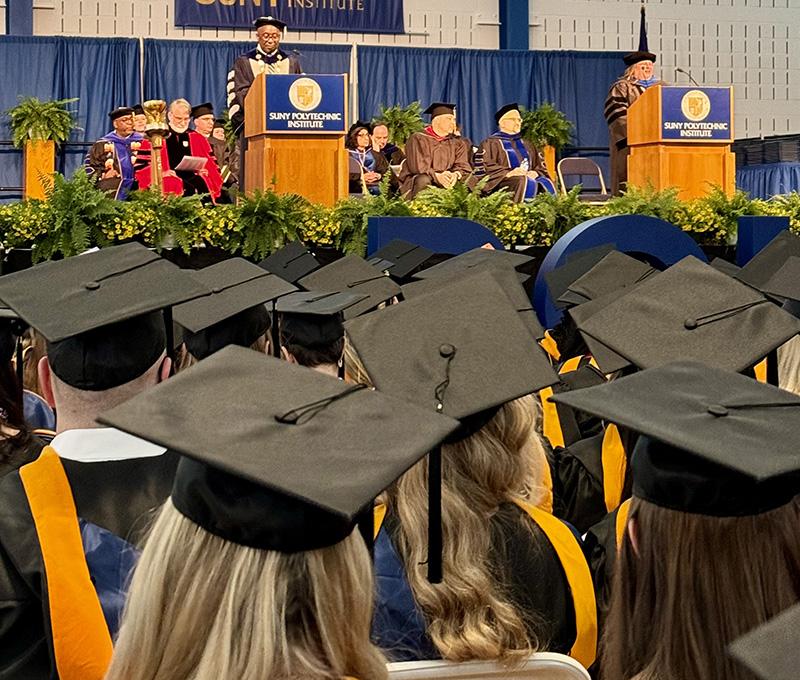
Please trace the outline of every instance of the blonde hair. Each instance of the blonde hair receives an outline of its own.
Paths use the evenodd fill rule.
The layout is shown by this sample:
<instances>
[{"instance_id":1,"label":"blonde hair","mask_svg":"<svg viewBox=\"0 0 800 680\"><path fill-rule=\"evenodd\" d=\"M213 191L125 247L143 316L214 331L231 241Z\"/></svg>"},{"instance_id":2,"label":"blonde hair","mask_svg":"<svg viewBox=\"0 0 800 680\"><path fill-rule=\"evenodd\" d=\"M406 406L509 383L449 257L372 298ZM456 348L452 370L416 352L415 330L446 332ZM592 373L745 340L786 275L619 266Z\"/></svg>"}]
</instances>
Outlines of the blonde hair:
<instances>
[{"instance_id":1,"label":"blonde hair","mask_svg":"<svg viewBox=\"0 0 800 680\"><path fill-rule=\"evenodd\" d=\"M105 680L238 680L291 679L340 680L345 676L382 680L387 677L384 657L369 640L373 599L373 583L370 558L358 531L336 545L319 550L287 554L241 546L212 535L180 514L168 499L157 519L135 571L112 662Z\"/></svg>"},{"instance_id":2,"label":"blonde hair","mask_svg":"<svg viewBox=\"0 0 800 680\"><path fill-rule=\"evenodd\" d=\"M778 361L779 386L783 389L800 396L800 335L796 335L777 349Z\"/></svg>"},{"instance_id":3,"label":"blonde hair","mask_svg":"<svg viewBox=\"0 0 800 680\"><path fill-rule=\"evenodd\" d=\"M427 546L427 461L417 463L387 493L388 503L400 520L396 546L404 561L407 576L416 600L429 622L428 633L443 658L454 661L498 659L512 664L546 645L546 641L530 637L529 630L538 628L532 613L519 611L502 590L491 568L491 519L501 504L523 499L536 504L544 495L539 472L546 461L544 447L536 431L537 405L533 397L527 396L504 404L487 424L466 439L442 446L443 583L433 585L426 578ZM530 529L530 519L521 516L520 521Z\"/></svg>"}]
</instances>

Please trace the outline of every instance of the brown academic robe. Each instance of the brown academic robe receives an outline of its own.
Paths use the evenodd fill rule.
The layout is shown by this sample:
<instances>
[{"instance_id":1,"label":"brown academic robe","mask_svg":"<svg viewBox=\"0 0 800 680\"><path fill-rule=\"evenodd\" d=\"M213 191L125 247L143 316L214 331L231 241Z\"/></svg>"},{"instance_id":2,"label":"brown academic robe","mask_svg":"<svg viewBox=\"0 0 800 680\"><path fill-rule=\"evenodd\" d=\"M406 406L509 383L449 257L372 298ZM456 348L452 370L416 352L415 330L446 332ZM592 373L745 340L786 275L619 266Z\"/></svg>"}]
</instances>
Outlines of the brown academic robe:
<instances>
[{"instance_id":1,"label":"brown academic robe","mask_svg":"<svg viewBox=\"0 0 800 680\"><path fill-rule=\"evenodd\" d=\"M482 142L479 148L477 156L482 159L484 170L484 177L488 179L483 191L488 194L506 187L512 194L514 202L520 202L524 201L527 185L527 180L526 176L506 177L511 169L506 152L500 139L496 137L489 137ZM534 145L525 140L521 140L529 156L531 165L528 170L536 171L539 175L550 179L543 156Z\"/></svg>"},{"instance_id":2,"label":"brown academic robe","mask_svg":"<svg viewBox=\"0 0 800 680\"><path fill-rule=\"evenodd\" d=\"M611 194L620 195L625 188L627 180L629 148L627 144L627 116L628 108L644 93L645 88L633 81L623 79L619 79L611 86L605 102L604 114L609 128L609 137L611 180Z\"/></svg>"},{"instance_id":3,"label":"brown academic robe","mask_svg":"<svg viewBox=\"0 0 800 680\"><path fill-rule=\"evenodd\" d=\"M462 173L462 181L473 185L472 168L469 162L466 147L462 139L452 136L442 139L437 138L425 132L418 132L410 137L405 147L406 158L399 176L401 192L407 199L413 199L420 191L430 186L440 186L434 174L447 171Z\"/></svg>"}]
</instances>

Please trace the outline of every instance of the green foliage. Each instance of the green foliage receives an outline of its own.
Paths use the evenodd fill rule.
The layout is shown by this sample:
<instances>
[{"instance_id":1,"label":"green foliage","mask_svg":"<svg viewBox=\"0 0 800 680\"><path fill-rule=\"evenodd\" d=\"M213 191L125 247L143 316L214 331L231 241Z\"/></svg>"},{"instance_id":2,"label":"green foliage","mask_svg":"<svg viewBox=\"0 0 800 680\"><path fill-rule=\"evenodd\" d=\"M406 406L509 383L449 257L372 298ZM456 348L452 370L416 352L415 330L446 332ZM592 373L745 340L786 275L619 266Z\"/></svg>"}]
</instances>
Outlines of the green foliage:
<instances>
[{"instance_id":1,"label":"green foliage","mask_svg":"<svg viewBox=\"0 0 800 680\"><path fill-rule=\"evenodd\" d=\"M9 117L12 134L12 142L17 147L22 147L26 140L51 140L59 144L68 140L73 130L77 131L75 113L67 109L67 104L75 102L77 98L43 102L35 97L20 98L20 103L4 112Z\"/></svg>"},{"instance_id":2,"label":"green foliage","mask_svg":"<svg viewBox=\"0 0 800 680\"><path fill-rule=\"evenodd\" d=\"M606 205L608 214L634 214L651 216L675 224L681 224L684 219L685 209L684 203L678 199L679 190L675 188L669 188L662 191L656 191L651 184L644 188L630 187L623 195L611 199Z\"/></svg>"},{"instance_id":3,"label":"green foliage","mask_svg":"<svg viewBox=\"0 0 800 680\"><path fill-rule=\"evenodd\" d=\"M156 191L149 190L131 192L128 209L139 217L139 233L145 242L158 248L177 246L187 253L198 244L197 234L201 221L202 198L197 195L185 197L168 194L162 195Z\"/></svg>"},{"instance_id":4,"label":"green foliage","mask_svg":"<svg viewBox=\"0 0 800 680\"><path fill-rule=\"evenodd\" d=\"M382 183L380 194L342 200L333 208L311 203L295 195L278 195L271 191L256 194L237 205L205 206L199 197L162 196L152 191L133 192L127 202L116 202L97 189L81 170L70 181L57 174L47 181L47 200L32 200L0 205L0 235L4 248L33 246L35 261L76 254L88 248L135 239L156 247L175 245L187 251L207 245L259 260L288 241L296 239L334 247L346 253L365 254L368 219L374 216L427 216L458 217L476 221L491 229L505 245L549 246L570 229L592 218L609 214L651 215L677 225L702 244L729 244L735 237L738 217L745 215L789 215L793 231L800 233L800 195L793 193L766 201L749 199L742 191L729 198L719 188L699 200L680 201L675 190L656 192L651 188L630 190L623 196L600 206L580 202L577 187L565 195L541 194L531 201L515 204L507 191L481 196L482 183L471 190L462 182L449 189L429 188L409 202L390 192L388 176Z\"/></svg>"},{"instance_id":5,"label":"green foliage","mask_svg":"<svg viewBox=\"0 0 800 680\"><path fill-rule=\"evenodd\" d=\"M242 244L242 252L244 256L262 259L288 242L299 239L304 225L305 213L308 204L305 199L295 194L278 194L270 190L262 192L258 191L242 199L239 204L239 221L244 237Z\"/></svg>"},{"instance_id":6,"label":"green foliage","mask_svg":"<svg viewBox=\"0 0 800 680\"><path fill-rule=\"evenodd\" d=\"M417 195L412 204L412 212L417 215L428 216L456 217L471 220L482 224L493 230L498 223L502 210L513 203L511 195L506 189L482 197L481 191L489 179L484 177L475 187L469 188L465 182L457 182L452 188L428 187Z\"/></svg>"},{"instance_id":7,"label":"green foliage","mask_svg":"<svg viewBox=\"0 0 800 680\"><path fill-rule=\"evenodd\" d=\"M392 193L390 187L390 177L388 173L382 180L379 195L368 194L362 197L353 197L339 201L332 211L331 218L332 224L336 226L336 233L332 240L333 245L346 254L355 254L363 256L366 252L366 245L368 221L370 217L385 216L399 217L412 215L409 203L396 194Z\"/></svg>"},{"instance_id":8,"label":"green foliage","mask_svg":"<svg viewBox=\"0 0 800 680\"><path fill-rule=\"evenodd\" d=\"M546 102L533 110L527 110L521 106L522 124L521 134L524 139L540 149L544 146L553 146L557 151L570 143L572 137L573 125L562 112L555 108L552 104Z\"/></svg>"},{"instance_id":9,"label":"green foliage","mask_svg":"<svg viewBox=\"0 0 800 680\"><path fill-rule=\"evenodd\" d=\"M225 121L223 127L225 135L225 141L229 150L233 150L235 146L238 136L236 130L230 117L229 110L225 109L221 112L220 118Z\"/></svg>"},{"instance_id":10,"label":"green foliage","mask_svg":"<svg viewBox=\"0 0 800 680\"><path fill-rule=\"evenodd\" d=\"M422 117L422 108L418 100L405 107L397 105L390 107L382 106L380 116L375 120L386 124L389 130L389 141L403 148L411 134L422 131L425 127Z\"/></svg>"},{"instance_id":11,"label":"green foliage","mask_svg":"<svg viewBox=\"0 0 800 680\"><path fill-rule=\"evenodd\" d=\"M41 217L43 232L35 242L33 250L33 262L54 258L59 253L66 257L78 254L93 246L106 246L110 243L103 230L103 226L107 221L112 221L120 209L120 204L95 187L82 168L69 180L57 173L45 181L45 189L46 199Z\"/></svg>"}]
</instances>

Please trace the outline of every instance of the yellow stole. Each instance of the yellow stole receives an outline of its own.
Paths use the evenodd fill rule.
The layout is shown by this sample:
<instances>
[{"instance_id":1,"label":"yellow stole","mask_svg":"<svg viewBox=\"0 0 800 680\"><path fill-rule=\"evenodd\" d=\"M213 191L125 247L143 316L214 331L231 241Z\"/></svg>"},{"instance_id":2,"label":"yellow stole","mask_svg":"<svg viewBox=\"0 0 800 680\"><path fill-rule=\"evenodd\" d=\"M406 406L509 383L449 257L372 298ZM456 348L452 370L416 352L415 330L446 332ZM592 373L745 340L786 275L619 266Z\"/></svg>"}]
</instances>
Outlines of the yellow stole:
<instances>
[{"instance_id":1,"label":"yellow stole","mask_svg":"<svg viewBox=\"0 0 800 680\"><path fill-rule=\"evenodd\" d=\"M91 581L85 557L73 495L60 459L54 449L48 445L36 461L22 467L19 472L35 524L44 564L53 648L59 680L103 680L112 657L112 642L95 589Z\"/></svg>"}]
</instances>

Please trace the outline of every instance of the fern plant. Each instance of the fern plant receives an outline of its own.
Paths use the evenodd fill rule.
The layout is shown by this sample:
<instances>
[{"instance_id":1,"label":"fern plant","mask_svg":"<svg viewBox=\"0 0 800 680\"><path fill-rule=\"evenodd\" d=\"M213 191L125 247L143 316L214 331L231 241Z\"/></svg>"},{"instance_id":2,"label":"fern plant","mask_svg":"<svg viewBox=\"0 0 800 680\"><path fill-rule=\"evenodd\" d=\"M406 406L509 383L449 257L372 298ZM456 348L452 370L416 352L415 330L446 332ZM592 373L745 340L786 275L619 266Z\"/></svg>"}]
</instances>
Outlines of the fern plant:
<instances>
[{"instance_id":1,"label":"fern plant","mask_svg":"<svg viewBox=\"0 0 800 680\"><path fill-rule=\"evenodd\" d=\"M390 107L382 106L378 120L387 125L389 132L389 141L398 146L403 147L412 134L422 131L425 127L422 117L422 107L418 100L405 107L398 105Z\"/></svg>"},{"instance_id":2,"label":"fern plant","mask_svg":"<svg viewBox=\"0 0 800 680\"><path fill-rule=\"evenodd\" d=\"M333 240L333 245L345 254L354 254L362 256L366 253L368 221L370 217L385 216L401 217L411 215L410 205L400 196L392 192L390 187L391 177L387 172L382 181L379 195L367 194L360 198L349 198L339 201L334 208L332 214L332 222L338 226L338 230Z\"/></svg>"},{"instance_id":3,"label":"fern plant","mask_svg":"<svg viewBox=\"0 0 800 680\"><path fill-rule=\"evenodd\" d=\"M558 150L570 143L574 126L567 118L565 114L557 109L550 103L545 102L534 110L528 110L521 106L522 125L521 132L522 138L539 148L543 146L551 146Z\"/></svg>"},{"instance_id":4,"label":"fern plant","mask_svg":"<svg viewBox=\"0 0 800 680\"><path fill-rule=\"evenodd\" d=\"M546 193L538 194L531 203L532 208L540 212L544 221L543 226L551 225L553 242L574 227L589 219L605 214L604 206L593 206L579 200L580 186L575 186L566 194L557 194L553 195Z\"/></svg>"},{"instance_id":5,"label":"fern plant","mask_svg":"<svg viewBox=\"0 0 800 680\"><path fill-rule=\"evenodd\" d=\"M262 259L270 253L291 241L298 240L302 232L308 201L297 194L279 194L269 190L258 191L240 200L239 220L244 238L242 245L243 256Z\"/></svg>"},{"instance_id":6,"label":"fern plant","mask_svg":"<svg viewBox=\"0 0 800 680\"><path fill-rule=\"evenodd\" d=\"M500 219L503 209L510 205L512 201L511 195L506 189L483 196L482 191L489 178L484 178L471 188L464 182L458 182L450 188L429 187L418 194L414 199L412 209L415 213L430 216L455 217L466 219L477 222L491 229L495 227Z\"/></svg>"},{"instance_id":7,"label":"fern plant","mask_svg":"<svg viewBox=\"0 0 800 680\"><path fill-rule=\"evenodd\" d=\"M68 104L75 102L77 98L43 102L35 97L20 98L20 103L5 112L9 119L12 132L12 142L17 148L22 147L25 141L53 141L59 145L68 140L73 130L77 130L75 113L67 108Z\"/></svg>"},{"instance_id":8,"label":"fern plant","mask_svg":"<svg viewBox=\"0 0 800 680\"><path fill-rule=\"evenodd\" d=\"M34 262L52 258L59 253L65 257L76 255L93 246L108 246L110 242L102 229L105 224L115 219L121 209L119 203L97 188L83 170L79 169L71 180L67 180L63 175L56 173L50 177L43 177L46 199L42 204L43 209L41 218L46 226L46 230L34 245L32 255Z\"/></svg>"},{"instance_id":9,"label":"fern plant","mask_svg":"<svg viewBox=\"0 0 800 680\"><path fill-rule=\"evenodd\" d=\"M157 248L179 246L187 255L193 247L197 245L201 222L202 197L198 195L186 197L169 194L163 195L156 191L133 191L129 197L130 211L152 216L142 233L145 242Z\"/></svg>"},{"instance_id":10,"label":"fern plant","mask_svg":"<svg viewBox=\"0 0 800 680\"><path fill-rule=\"evenodd\" d=\"M629 186L623 195L613 198L606 203L607 214L616 214L627 215L634 214L651 216L675 224L680 224L684 218L685 205L678 197L679 189L673 187L662 190L656 190L651 183L644 187L637 187Z\"/></svg>"}]
</instances>

